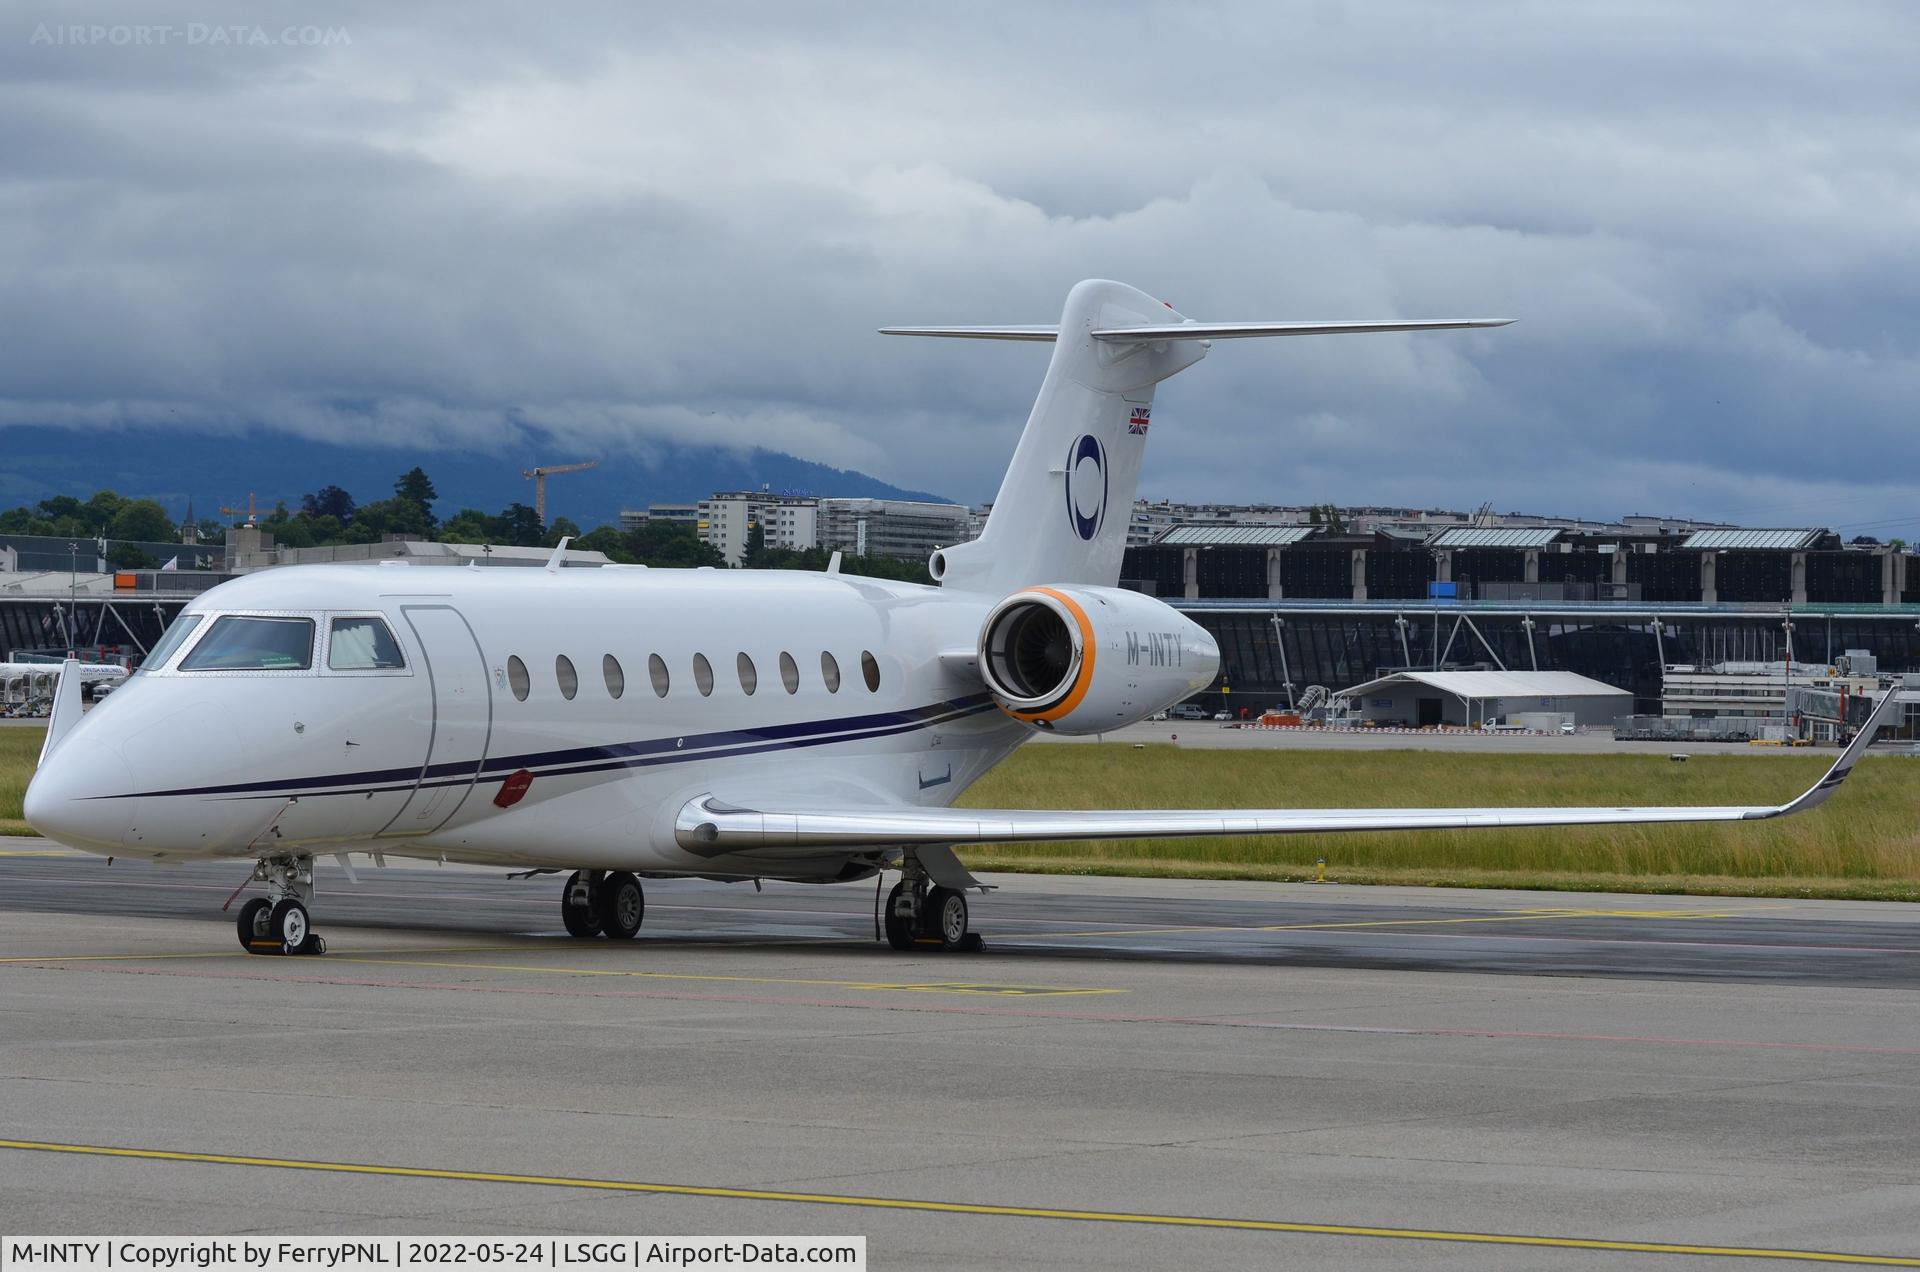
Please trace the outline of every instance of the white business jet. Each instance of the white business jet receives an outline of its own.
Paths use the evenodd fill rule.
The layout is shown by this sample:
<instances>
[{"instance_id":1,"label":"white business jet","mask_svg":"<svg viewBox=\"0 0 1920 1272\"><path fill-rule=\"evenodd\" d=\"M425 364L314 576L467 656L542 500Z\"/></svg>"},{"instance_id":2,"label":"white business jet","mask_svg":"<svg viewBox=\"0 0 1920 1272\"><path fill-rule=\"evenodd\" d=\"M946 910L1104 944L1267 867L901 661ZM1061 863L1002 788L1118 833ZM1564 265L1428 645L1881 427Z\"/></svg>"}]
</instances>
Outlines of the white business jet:
<instances>
[{"instance_id":1,"label":"white business jet","mask_svg":"<svg viewBox=\"0 0 1920 1272\"><path fill-rule=\"evenodd\" d=\"M1116 586L1157 384L1203 358L1215 339L1491 327L1495 320L1199 324L1136 289L1090 280L1071 290L1059 326L899 328L889 334L1054 342L1052 360L981 539L932 554L934 586L808 573L607 568L543 570L320 565L269 570L215 587L188 606L125 688L82 718L75 676L64 680L24 813L47 838L94 853L165 861L250 857L267 892L239 912L239 939L251 952L322 953L309 919L315 854L402 856L571 873L560 895L564 928L576 937L633 938L643 924L643 877L846 882L900 869L883 914L890 945L976 948L965 894L977 885L952 848L981 842L1766 819L1812 808L1839 786L1891 708L1892 694L1820 783L1783 806L1699 807L1026 811L951 808L955 798L1038 730L1085 735L1141 721L1211 683L1220 662L1214 639L1170 606Z\"/></svg>"}]
</instances>

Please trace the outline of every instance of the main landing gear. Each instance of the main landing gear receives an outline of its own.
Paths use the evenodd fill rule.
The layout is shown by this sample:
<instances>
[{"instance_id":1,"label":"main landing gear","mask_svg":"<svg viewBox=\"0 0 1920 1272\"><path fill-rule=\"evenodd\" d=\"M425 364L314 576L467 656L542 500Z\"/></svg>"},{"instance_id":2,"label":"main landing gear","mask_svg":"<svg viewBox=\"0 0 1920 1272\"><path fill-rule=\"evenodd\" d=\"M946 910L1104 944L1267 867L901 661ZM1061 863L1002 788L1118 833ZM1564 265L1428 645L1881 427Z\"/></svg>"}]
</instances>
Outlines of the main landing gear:
<instances>
[{"instance_id":1,"label":"main landing gear","mask_svg":"<svg viewBox=\"0 0 1920 1272\"><path fill-rule=\"evenodd\" d=\"M238 915L237 932L242 948L253 954L316 955L325 953L325 940L312 930L308 908L313 898L313 858L310 853L263 858L257 862L249 882L265 882L269 896L247 900Z\"/></svg>"},{"instance_id":2,"label":"main landing gear","mask_svg":"<svg viewBox=\"0 0 1920 1272\"><path fill-rule=\"evenodd\" d=\"M642 926L645 909L644 891L639 879L630 872L575 871L568 879L561 898L562 919L570 936L584 939L603 934L611 940L634 939Z\"/></svg>"},{"instance_id":3,"label":"main landing gear","mask_svg":"<svg viewBox=\"0 0 1920 1272\"><path fill-rule=\"evenodd\" d=\"M883 915L883 926L886 942L893 950L934 949L956 952L979 952L985 948L984 938L969 930L968 904L963 891L936 885L911 851L902 860L903 878L888 894Z\"/></svg>"}]
</instances>

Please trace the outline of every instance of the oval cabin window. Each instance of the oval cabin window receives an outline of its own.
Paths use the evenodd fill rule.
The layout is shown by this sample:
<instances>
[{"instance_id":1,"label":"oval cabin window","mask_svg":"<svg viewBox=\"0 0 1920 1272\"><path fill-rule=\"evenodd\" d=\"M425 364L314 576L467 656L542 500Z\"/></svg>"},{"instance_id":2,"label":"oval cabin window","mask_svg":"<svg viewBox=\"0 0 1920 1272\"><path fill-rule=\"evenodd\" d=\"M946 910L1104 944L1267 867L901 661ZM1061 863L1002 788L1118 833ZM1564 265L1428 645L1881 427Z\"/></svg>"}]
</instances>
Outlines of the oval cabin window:
<instances>
[{"instance_id":1,"label":"oval cabin window","mask_svg":"<svg viewBox=\"0 0 1920 1272\"><path fill-rule=\"evenodd\" d=\"M880 686L880 668L873 654L867 651L863 651L861 657L862 674L866 685L870 692L877 692Z\"/></svg>"},{"instance_id":2,"label":"oval cabin window","mask_svg":"<svg viewBox=\"0 0 1920 1272\"><path fill-rule=\"evenodd\" d=\"M830 652L823 651L821 655L821 669L824 684L830 693L837 693L841 685L841 674L837 661Z\"/></svg>"},{"instance_id":3,"label":"oval cabin window","mask_svg":"<svg viewBox=\"0 0 1920 1272\"><path fill-rule=\"evenodd\" d=\"M796 694L799 686L799 675L796 662L789 653L782 651L779 656L779 664L783 686L789 695Z\"/></svg>"},{"instance_id":4,"label":"oval cabin window","mask_svg":"<svg viewBox=\"0 0 1920 1272\"><path fill-rule=\"evenodd\" d=\"M564 654L556 657L555 665L556 677L562 697L570 701L574 699L578 690L578 678L572 663Z\"/></svg>"},{"instance_id":5,"label":"oval cabin window","mask_svg":"<svg viewBox=\"0 0 1920 1272\"><path fill-rule=\"evenodd\" d=\"M696 686L701 696L710 696L713 690L714 680L712 668L706 657L702 654L696 653L693 658L693 669Z\"/></svg>"},{"instance_id":6,"label":"oval cabin window","mask_svg":"<svg viewBox=\"0 0 1920 1272\"><path fill-rule=\"evenodd\" d=\"M657 654L650 654L648 662L650 682L657 697L662 698L667 696L670 685L668 669L663 658Z\"/></svg>"},{"instance_id":7,"label":"oval cabin window","mask_svg":"<svg viewBox=\"0 0 1920 1272\"><path fill-rule=\"evenodd\" d=\"M603 675L609 696L614 699L619 699L624 695L625 682L624 671L618 660L611 653L603 656Z\"/></svg>"},{"instance_id":8,"label":"oval cabin window","mask_svg":"<svg viewBox=\"0 0 1920 1272\"><path fill-rule=\"evenodd\" d=\"M515 698L523 702L528 698L530 690L530 677L526 666L518 656L510 656L507 662L507 671L509 686Z\"/></svg>"}]
</instances>

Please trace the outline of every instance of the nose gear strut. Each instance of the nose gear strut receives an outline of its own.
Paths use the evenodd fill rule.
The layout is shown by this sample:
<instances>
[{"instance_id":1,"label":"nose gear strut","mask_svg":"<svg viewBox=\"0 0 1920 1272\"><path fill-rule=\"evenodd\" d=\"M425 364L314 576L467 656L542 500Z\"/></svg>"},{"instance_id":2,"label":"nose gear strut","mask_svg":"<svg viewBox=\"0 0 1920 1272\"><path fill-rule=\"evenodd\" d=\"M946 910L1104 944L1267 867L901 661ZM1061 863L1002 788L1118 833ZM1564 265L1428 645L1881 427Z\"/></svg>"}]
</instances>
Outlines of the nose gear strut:
<instances>
[{"instance_id":1,"label":"nose gear strut","mask_svg":"<svg viewBox=\"0 0 1920 1272\"><path fill-rule=\"evenodd\" d=\"M251 899L240 910L236 926L240 943L250 954L323 955L326 941L311 929L309 910L314 894L312 854L278 854L258 859L247 882L264 882L268 895Z\"/></svg>"}]
</instances>

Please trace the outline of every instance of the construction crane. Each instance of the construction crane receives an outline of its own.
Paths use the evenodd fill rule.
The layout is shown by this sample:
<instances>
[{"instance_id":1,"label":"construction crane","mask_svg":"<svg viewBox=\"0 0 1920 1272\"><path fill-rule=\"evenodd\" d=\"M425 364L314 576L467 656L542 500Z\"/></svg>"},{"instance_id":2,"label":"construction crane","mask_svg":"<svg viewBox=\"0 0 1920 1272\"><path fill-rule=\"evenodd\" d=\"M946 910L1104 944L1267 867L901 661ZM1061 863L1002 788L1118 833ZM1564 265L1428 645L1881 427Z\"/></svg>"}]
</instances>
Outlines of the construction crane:
<instances>
[{"instance_id":1,"label":"construction crane","mask_svg":"<svg viewBox=\"0 0 1920 1272\"><path fill-rule=\"evenodd\" d=\"M523 477L535 480L535 508L537 519L543 528L547 525L546 508L546 480L548 476L587 470L597 466L597 459L578 463L537 467L523 471Z\"/></svg>"},{"instance_id":2,"label":"construction crane","mask_svg":"<svg viewBox=\"0 0 1920 1272\"><path fill-rule=\"evenodd\" d=\"M220 506L219 511L224 515L236 517L244 514L246 518L245 528L252 528L257 526L257 509L255 495L250 491L246 508Z\"/></svg>"}]
</instances>

